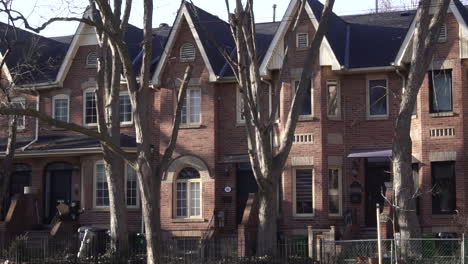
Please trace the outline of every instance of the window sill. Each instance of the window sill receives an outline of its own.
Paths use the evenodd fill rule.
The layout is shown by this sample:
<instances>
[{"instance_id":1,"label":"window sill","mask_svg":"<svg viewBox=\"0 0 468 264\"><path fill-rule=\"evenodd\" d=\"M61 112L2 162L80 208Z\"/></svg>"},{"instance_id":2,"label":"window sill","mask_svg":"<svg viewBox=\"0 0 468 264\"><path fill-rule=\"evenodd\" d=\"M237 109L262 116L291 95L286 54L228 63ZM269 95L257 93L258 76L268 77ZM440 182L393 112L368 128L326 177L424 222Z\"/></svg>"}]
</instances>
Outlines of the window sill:
<instances>
[{"instance_id":1,"label":"window sill","mask_svg":"<svg viewBox=\"0 0 468 264\"><path fill-rule=\"evenodd\" d=\"M311 115L302 115L301 117L300 115L298 120L299 122L304 121L314 121L318 120L313 116Z\"/></svg>"},{"instance_id":2,"label":"window sill","mask_svg":"<svg viewBox=\"0 0 468 264\"><path fill-rule=\"evenodd\" d=\"M327 118L331 121L342 121L341 118L341 116L327 116Z\"/></svg>"},{"instance_id":3,"label":"window sill","mask_svg":"<svg viewBox=\"0 0 468 264\"><path fill-rule=\"evenodd\" d=\"M174 218L170 221L173 223L201 223L208 222L207 219L201 218Z\"/></svg>"},{"instance_id":4,"label":"window sill","mask_svg":"<svg viewBox=\"0 0 468 264\"><path fill-rule=\"evenodd\" d=\"M442 112L438 113L430 113L429 115L432 117L451 117L455 116L455 113L453 112Z\"/></svg>"},{"instance_id":5,"label":"window sill","mask_svg":"<svg viewBox=\"0 0 468 264\"><path fill-rule=\"evenodd\" d=\"M120 126L121 128L125 128L132 127L133 126L133 122L131 123L121 123Z\"/></svg>"},{"instance_id":6,"label":"window sill","mask_svg":"<svg viewBox=\"0 0 468 264\"><path fill-rule=\"evenodd\" d=\"M308 215L294 215L293 218L295 220L301 221L304 220L313 219L315 217L312 213L311 215L307 214Z\"/></svg>"},{"instance_id":7,"label":"window sill","mask_svg":"<svg viewBox=\"0 0 468 264\"><path fill-rule=\"evenodd\" d=\"M236 122L236 127L242 127L246 126L246 123L244 122Z\"/></svg>"},{"instance_id":8,"label":"window sill","mask_svg":"<svg viewBox=\"0 0 468 264\"><path fill-rule=\"evenodd\" d=\"M200 124L180 124L180 129L198 129L202 127L202 125Z\"/></svg>"},{"instance_id":9,"label":"window sill","mask_svg":"<svg viewBox=\"0 0 468 264\"><path fill-rule=\"evenodd\" d=\"M366 120L369 121L378 121L387 120L389 119L388 115L386 116L367 116Z\"/></svg>"}]
</instances>

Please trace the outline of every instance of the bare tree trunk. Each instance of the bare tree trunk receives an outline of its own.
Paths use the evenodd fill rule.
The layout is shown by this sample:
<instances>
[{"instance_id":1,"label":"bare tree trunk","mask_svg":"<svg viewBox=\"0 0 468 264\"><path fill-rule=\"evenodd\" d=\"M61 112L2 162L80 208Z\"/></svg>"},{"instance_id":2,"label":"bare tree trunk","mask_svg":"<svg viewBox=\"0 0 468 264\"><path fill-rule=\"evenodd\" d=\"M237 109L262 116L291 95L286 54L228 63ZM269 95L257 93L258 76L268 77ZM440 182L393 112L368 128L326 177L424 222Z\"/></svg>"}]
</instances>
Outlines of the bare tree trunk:
<instances>
[{"instance_id":1,"label":"bare tree trunk","mask_svg":"<svg viewBox=\"0 0 468 264\"><path fill-rule=\"evenodd\" d=\"M275 181L272 181L268 184L262 184L263 187L259 188L259 192L257 194L259 205L259 222L257 240L257 256L265 256L263 255L273 256L277 255L277 243L278 237L277 230L278 210L277 212L278 204L278 198L277 185Z\"/></svg>"},{"instance_id":2,"label":"bare tree trunk","mask_svg":"<svg viewBox=\"0 0 468 264\"><path fill-rule=\"evenodd\" d=\"M10 198L10 188L11 176L13 172L13 164L15 151L16 139L16 134L17 130L16 125L16 116L10 116L9 118L8 139L7 146L4 159L2 162L2 166L0 172L0 182L1 186L0 197L0 219L4 219L6 215L8 208L6 208L8 199Z\"/></svg>"}]
</instances>

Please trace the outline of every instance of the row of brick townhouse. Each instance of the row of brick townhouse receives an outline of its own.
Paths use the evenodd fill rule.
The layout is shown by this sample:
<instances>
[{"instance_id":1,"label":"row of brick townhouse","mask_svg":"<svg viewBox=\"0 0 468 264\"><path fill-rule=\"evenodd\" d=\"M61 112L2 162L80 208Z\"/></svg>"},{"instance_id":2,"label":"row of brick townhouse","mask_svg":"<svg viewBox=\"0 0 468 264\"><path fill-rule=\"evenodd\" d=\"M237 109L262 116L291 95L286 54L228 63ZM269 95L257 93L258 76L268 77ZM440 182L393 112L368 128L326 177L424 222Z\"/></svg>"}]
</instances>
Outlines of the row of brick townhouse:
<instances>
[{"instance_id":1,"label":"row of brick townhouse","mask_svg":"<svg viewBox=\"0 0 468 264\"><path fill-rule=\"evenodd\" d=\"M320 51L320 66L303 103L292 149L280 183L279 220L279 235L287 237L306 236L309 229L320 231L335 226L338 238L357 237L372 233L376 225L376 203L383 203L382 190L391 190L391 146L399 94L404 86L410 62L415 11L345 16L333 15ZM237 233L240 226L254 224L255 207L251 203L257 188L249 162L241 98L232 71L215 46L215 42L231 53L235 48L227 22L186 2L179 10L173 26L163 25L154 29L153 90L152 121L156 132L154 140L155 152L163 151L170 135L176 88L187 64L193 64L194 68L182 114L182 123L175 154L162 183L162 227L168 236L198 239L207 235ZM421 195L418 199L418 212L424 233L457 232L452 216L457 212L466 214L465 174L468 164L464 149L464 131L468 129L468 122L463 122L467 107L468 10L457 0L453 0L442 29L431 66L420 92L412 121L413 159L414 178ZM107 186L101 152L97 141L26 117L19 120L18 142L12 186L13 193L22 193L25 186L31 187L37 200L37 212L40 224L48 224L55 213L56 204L79 201L84 211L79 220L80 225L107 226L109 222ZM46 70L29 71L27 77L16 78L16 89L33 88L37 92L30 94L18 93L14 101L48 114L57 119L89 127L96 127L97 117L94 90L96 86L96 38L93 28L81 23L73 36L46 38L20 30L21 39L15 52L26 53L30 43L39 43L40 60L47 60ZM309 46L324 7L318 0L308 0L295 28L292 19L298 12L300 1L291 0L282 22L256 24L262 79L266 91L271 94L277 84L281 82L279 114L275 127L276 134L281 133ZM134 171L125 168L129 231L141 231L140 202ZM123 85L120 99L122 146L129 152L135 152L135 142L130 101ZM143 31L130 25L126 38L137 66ZM24 56L8 56L3 76L20 75ZM358 233L348 234L350 225ZM6 130L0 130L0 136L6 138ZM5 128L6 117L0 121ZM1 24L2 32L9 27Z\"/></svg>"}]
</instances>

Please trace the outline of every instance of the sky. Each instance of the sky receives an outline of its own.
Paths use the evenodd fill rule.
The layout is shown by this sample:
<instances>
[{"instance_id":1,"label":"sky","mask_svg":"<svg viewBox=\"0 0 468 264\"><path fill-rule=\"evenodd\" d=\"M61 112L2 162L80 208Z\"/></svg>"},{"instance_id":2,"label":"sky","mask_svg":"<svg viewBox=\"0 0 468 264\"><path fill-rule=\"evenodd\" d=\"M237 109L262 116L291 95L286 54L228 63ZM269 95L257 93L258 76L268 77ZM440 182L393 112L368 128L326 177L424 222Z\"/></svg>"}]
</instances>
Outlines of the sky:
<instances>
[{"instance_id":1,"label":"sky","mask_svg":"<svg viewBox=\"0 0 468 264\"><path fill-rule=\"evenodd\" d=\"M37 26L43 23L48 19L55 16L69 16L80 17L84 8L88 2L87 0L13 0L13 9L20 11L24 16L28 17L29 23L33 25ZM284 13L289 3L289 0L254 0L254 10L257 22L271 22L273 19L273 4L277 4L276 15L276 20L278 21L283 18ZM181 0L154 0L154 12L153 27L157 27L161 23L173 24L178 9L180 5ZM375 7L375 0L335 0L334 12L340 15L347 15L371 12ZM227 16L226 12L225 0L192 0L195 5L225 20ZM69 22L55 22L40 34L47 36L58 36L71 35L75 33L77 27L77 23ZM143 9L143 5L142 0L133 0L132 12L129 22L136 26L141 27L142 23ZM6 18L0 16L0 21L6 22ZM234 0L230 0L232 6L234 6ZM395 2L403 1L406 0L395 0ZM21 27L21 24L16 25ZM324 2L324 0L319 1Z\"/></svg>"}]
</instances>

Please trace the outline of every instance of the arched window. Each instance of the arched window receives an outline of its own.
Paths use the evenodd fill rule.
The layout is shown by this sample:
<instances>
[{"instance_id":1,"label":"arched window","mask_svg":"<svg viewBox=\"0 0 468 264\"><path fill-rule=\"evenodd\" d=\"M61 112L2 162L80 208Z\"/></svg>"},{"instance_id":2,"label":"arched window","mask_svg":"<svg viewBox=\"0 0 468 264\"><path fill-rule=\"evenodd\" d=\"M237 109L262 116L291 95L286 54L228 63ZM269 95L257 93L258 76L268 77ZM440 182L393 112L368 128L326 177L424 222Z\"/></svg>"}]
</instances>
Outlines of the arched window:
<instances>
[{"instance_id":1,"label":"arched window","mask_svg":"<svg viewBox=\"0 0 468 264\"><path fill-rule=\"evenodd\" d=\"M183 218L196 218L201 217L201 179L199 171L195 169L190 167L186 167L178 173L176 182L175 187L176 197L175 201L176 205L176 217Z\"/></svg>"},{"instance_id":2,"label":"arched window","mask_svg":"<svg viewBox=\"0 0 468 264\"><path fill-rule=\"evenodd\" d=\"M190 43L186 43L182 45L180 49L180 61L185 62L190 62L195 60L196 52L196 50L194 44Z\"/></svg>"},{"instance_id":3,"label":"arched window","mask_svg":"<svg viewBox=\"0 0 468 264\"><path fill-rule=\"evenodd\" d=\"M92 51L88 53L86 60L86 65L89 66L97 66L98 62L98 57L97 52L93 51Z\"/></svg>"}]
</instances>

